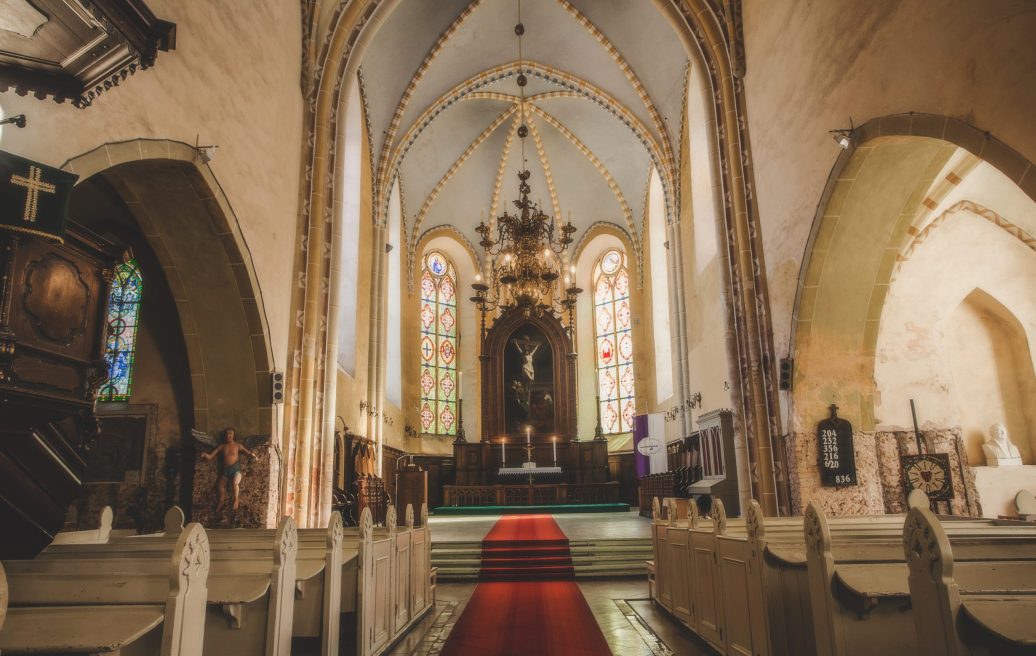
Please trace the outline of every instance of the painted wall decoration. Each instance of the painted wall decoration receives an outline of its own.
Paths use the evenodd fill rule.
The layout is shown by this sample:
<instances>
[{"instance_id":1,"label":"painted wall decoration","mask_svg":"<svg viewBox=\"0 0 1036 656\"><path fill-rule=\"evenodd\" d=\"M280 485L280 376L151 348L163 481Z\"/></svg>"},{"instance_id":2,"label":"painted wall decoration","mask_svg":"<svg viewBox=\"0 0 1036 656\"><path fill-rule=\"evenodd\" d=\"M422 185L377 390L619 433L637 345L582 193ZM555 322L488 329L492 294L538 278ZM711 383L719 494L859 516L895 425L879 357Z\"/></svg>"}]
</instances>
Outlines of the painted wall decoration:
<instances>
[{"instance_id":1,"label":"painted wall decoration","mask_svg":"<svg viewBox=\"0 0 1036 656\"><path fill-rule=\"evenodd\" d=\"M456 434L457 410L457 367L458 349L457 276L454 264L440 251L431 251L423 258L421 279L420 334L420 374L419 383L421 394L419 417L422 433L438 435L452 435Z\"/></svg>"},{"instance_id":2,"label":"painted wall decoration","mask_svg":"<svg viewBox=\"0 0 1036 656\"><path fill-rule=\"evenodd\" d=\"M130 259L116 266L109 299L107 317L108 327L105 354L108 370L108 380L100 389L98 400L102 402L126 402L130 398L132 382L132 371L134 362L143 286L140 268L135 260Z\"/></svg>"},{"instance_id":3,"label":"painted wall decoration","mask_svg":"<svg viewBox=\"0 0 1036 656\"><path fill-rule=\"evenodd\" d=\"M604 253L595 266L593 276L595 339L601 421L605 434L625 433L632 431L636 413L635 400L635 375L633 361L632 319L629 293L630 281L625 254L616 248Z\"/></svg>"},{"instance_id":4,"label":"painted wall decoration","mask_svg":"<svg viewBox=\"0 0 1036 656\"><path fill-rule=\"evenodd\" d=\"M548 338L539 327L529 324L524 324L515 329L508 339L504 354L504 392L506 400L505 426L508 434L524 434L526 426L531 426L533 433L556 433L555 410L556 394L554 382L554 354Z\"/></svg>"}]
</instances>

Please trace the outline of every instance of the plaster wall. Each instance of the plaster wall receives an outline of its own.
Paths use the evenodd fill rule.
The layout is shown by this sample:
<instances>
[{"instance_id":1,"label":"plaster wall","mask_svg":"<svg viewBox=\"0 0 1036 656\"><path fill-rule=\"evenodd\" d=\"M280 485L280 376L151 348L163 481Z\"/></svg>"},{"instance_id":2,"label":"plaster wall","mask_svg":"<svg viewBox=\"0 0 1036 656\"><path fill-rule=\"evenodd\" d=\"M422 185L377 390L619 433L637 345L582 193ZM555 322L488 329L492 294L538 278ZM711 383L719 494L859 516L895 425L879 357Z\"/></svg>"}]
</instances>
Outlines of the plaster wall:
<instances>
[{"instance_id":1,"label":"plaster wall","mask_svg":"<svg viewBox=\"0 0 1036 656\"><path fill-rule=\"evenodd\" d=\"M1013 235L965 209L945 220L899 269L882 313L876 353L874 379L877 389L875 408L876 421L889 426L910 427L909 399L915 399L920 420L943 426L961 426L969 464L984 464L981 446L993 421L1007 424L1012 440L1022 451L1026 463L1031 462L1036 438L1036 383L1033 379L1033 359L1030 345L1036 343L1036 294L1030 281L1036 280L1036 254ZM1003 308L1003 314L970 301L976 295L984 296Z\"/></svg>"},{"instance_id":2,"label":"plaster wall","mask_svg":"<svg viewBox=\"0 0 1036 656\"><path fill-rule=\"evenodd\" d=\"M721 291L723 287L722 260L719 251L720 232L717 227L722 219L721 184L715 168L716 157L715 124L711 112L709 93L703 73L698 67L692 67L689 83L686 131L687 139L681 146L684 151L680 159L688 164L681 173L682 203L679 228L684 256L682 286L686 304L686 330L689 350L690 394L702 393L701 407L694 412L694 416L715 410L732 407L730 386L736 382L729 379L728 355L725 341L726 321Z\"/></svg>"},{"instance_id":3,"label":"plaster wall","mask_svg":"<svg viewBox=\"0 0 1036 656\"><path fill-rule=\"evenodd\" d=\"M0 102L6 115L25 113L29 119L26 129L3 131L0 148L55 166L106 143L151 138L220 145L211 166L240 222L265 301L275 366L283 370L286 360L290 294L297 227L302 109L300 88L300 21L298 4L258 0L243 12L237 3L182 2L175 0L148 0L156 16L177 23L177 50L160 53L155 68L137 73L103 94L86 110L9 92L0 94Z\"/></svg>"},{"instance_id":4,"label":"plaster wall","mask_svg":"<svg viewBox=\"0 0 1036 656\"><path fill-rule=\"evenodd\" d=\"M1036 7L1020 0L991 3L936 0L855 2L848 0L779 3L762 0L745 0L743 12L747 68L745 88L756 194L764 243L776 353L788 353L795 290L812 218L831 169L840 151L827 131L847 126L850 115L857 125L877 116L913 111L957 117L991 133L1030 160L1036 159L1036 132L1032 128L1030 108L1036 104L1036 85L1031 84L1031 71L1036 69ZM1022 187L1036 185L1036 177L1030 172Z\"/></svg>"}]
</instances>

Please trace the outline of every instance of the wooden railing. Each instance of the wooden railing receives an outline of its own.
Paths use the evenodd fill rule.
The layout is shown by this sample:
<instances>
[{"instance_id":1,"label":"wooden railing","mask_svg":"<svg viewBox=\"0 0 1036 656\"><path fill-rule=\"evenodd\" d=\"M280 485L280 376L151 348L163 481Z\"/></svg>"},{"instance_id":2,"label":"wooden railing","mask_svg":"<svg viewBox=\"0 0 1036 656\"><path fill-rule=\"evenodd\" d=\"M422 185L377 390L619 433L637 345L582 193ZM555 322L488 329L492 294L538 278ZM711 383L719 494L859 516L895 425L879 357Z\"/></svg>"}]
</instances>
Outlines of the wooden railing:
<instances>
[{"instance_id":1,"label":"wooden railing","mask_svg":"<svg viewBox=\"0 0 1036 656\"><path fill-rule=\"evenodd\" d=\"M444 486L444 502L446 506L533 505L584 504L619 503L619 482L593 484L541 484L466 486Z\"/></svg>"}]
</instances>

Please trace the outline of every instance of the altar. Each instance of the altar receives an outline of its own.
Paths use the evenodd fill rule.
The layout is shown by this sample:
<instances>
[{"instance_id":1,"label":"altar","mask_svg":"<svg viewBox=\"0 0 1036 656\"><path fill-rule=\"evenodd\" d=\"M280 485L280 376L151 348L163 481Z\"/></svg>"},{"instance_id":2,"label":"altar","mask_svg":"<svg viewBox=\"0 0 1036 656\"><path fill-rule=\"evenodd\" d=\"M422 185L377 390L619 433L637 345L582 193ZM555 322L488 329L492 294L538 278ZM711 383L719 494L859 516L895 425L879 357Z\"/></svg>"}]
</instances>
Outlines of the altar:
<instances>
[{"instance_id":1,"label":"altar","mask_svg":"<svg viewBox=\"0 0 1036 656\"><path fill-rule=\"evenodd\" d=\"M468 441L462 433L454 443L455 487L478 486L482 490L470 495L455 491L470 501L482 499L484 504L497 503L497 490L489 489L498 484L527 486L532 485L593 485L609 483L607 442L598 431L596 439L577 440L575 354L569 331L556 315L514 307L502 314L485 334L481 356L481 435L478 442ZM611 497L610 487L591 493L584 489L570 495L567 490L517 491L502 494L507 497L561 503L574 499ZM534 463L551 463L543 467Z\"/></svg>"}]
</instances>

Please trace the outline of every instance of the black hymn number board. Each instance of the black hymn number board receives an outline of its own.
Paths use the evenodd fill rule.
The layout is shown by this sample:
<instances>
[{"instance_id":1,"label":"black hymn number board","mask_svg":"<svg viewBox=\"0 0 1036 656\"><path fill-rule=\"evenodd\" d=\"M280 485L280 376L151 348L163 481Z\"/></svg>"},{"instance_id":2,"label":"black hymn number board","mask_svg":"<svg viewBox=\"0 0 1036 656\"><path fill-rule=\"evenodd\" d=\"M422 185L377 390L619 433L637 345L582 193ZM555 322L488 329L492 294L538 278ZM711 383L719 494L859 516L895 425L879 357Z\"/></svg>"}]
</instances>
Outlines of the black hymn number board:
<instances>
[{"instance_id":1,"label":"black hymn number board","mask_svg":"<svg viewBox=\"0 0 1036 656\"><path fill-rule=\"evenodd\" d=\"M830 408L830 417L819 422L817 429L818 457L822 485L840 487L857 484L853 440L853 430L850 422L837 416L837 406L833 405Z\"/></svg>"}]
</instances>

